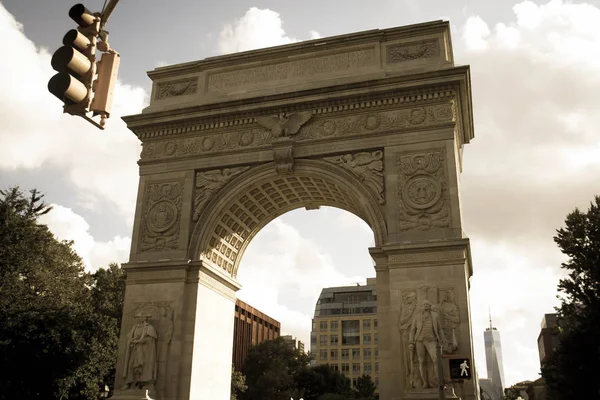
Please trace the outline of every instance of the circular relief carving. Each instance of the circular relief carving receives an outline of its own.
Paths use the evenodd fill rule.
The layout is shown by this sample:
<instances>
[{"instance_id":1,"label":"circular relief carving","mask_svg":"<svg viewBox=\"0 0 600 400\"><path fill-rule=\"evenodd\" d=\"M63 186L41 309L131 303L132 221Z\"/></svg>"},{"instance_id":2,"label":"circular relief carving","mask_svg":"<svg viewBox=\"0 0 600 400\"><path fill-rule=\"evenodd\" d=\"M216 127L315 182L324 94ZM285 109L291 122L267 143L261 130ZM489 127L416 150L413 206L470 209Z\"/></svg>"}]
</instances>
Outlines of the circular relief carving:
<instances>
[{"instance_id":1,"label":"circular relief carving","mask_svg":"<svg viewBox=\"0 0 600 400\"><path fill-rule=\"evenodd\" d=\"M403 189L403 196L406 203L409 206L416 209L426 209L436 204L439 200L441 196L441 185L436 179L428 175L417 175L410 178L406 183Z\"/></svg>"},{"instance_id":2,"label":"circular relief carving","mask_svg":"<svg viewBox=\"0 0 600 400\"><path fill-rule=\"evenodd\" d=\"M334 134L336 130L336 123L331 120L327 120L323 122L322 126L323 132L325 136L329 136Z\"/></svg>"},{"instance_id":3,"label":"circular relief carving","mask_svg":"<svg viewBox=\"0 0 600 400\"><path fill-rule=\"evenodd\" d=\"M173 202L166 200L161 200L150 207L146 219L148 229L152 232L159 234L165 232L173 227L176 222L177 212L177 207Z\"/></svg>"},{"instance_id":4,"label":"circular relief carving","mask_svg":"<svg viewBox=\"0 0 600 400\"><path fill-rule=\"evenodd\" d=\"M433 114L435 119L438 120L452 120L453 118L453 114L452 107L449 105L439 105L433 108Z\"/></svg>"},{"instance_id":5,"label":"circular relief carving","mask_svg":"<svg viewBox=\"0 0 600 400\"><path fill-rule=\"evenodd\" d=\"M368 114L366 118L365 124L365 128L369 130L372 130L377 128L380 124L380 116L376 114Z\"/></svg>"},{"instance_id":6,"label":"circular relief carving","mask_svg":"<svg viewBox=\"0 0 600 400\"><path fill-rule=\"evenodd\" d=\"M240 138L240 145L245 147L246 146L250 145L253 141L254 140L254 136L252 132L251 131L247 131L243 133L242 134Z\"/></svg>"},{"instance_id":7,"label":"circular relief carving","mask_svg":"<svg viewBox=\"0 0 600 400\"><path fill-rule=\"evenodd\" d=\"M215 141L213 137L211 136L207 137L202 140L202 149L205 151L209 151L214 147Z\"/></svg>"},{"instance_id":8,"label":"circular relief carving","mask_svg":"<svg viewBox=\"0 0 600 400\"><path fill-rule=\"evenodd\" d=\"M425 121L426 113L424 108L423 107L419 107L419 108L412 109L410 113L410 123L413 124L420 124L424 122Z\"/></svg>"},{"instance_id":9,"label":"circular relief carving","mask_svg":"<svg viewBox=\"0 0 600 400\"><path fill-rule=\"evenodd\" d=\"M172 141L168 141L165 146L165 154L170 156L174 154L176 150L176 144Z\"/></svg>"}]
</instances>

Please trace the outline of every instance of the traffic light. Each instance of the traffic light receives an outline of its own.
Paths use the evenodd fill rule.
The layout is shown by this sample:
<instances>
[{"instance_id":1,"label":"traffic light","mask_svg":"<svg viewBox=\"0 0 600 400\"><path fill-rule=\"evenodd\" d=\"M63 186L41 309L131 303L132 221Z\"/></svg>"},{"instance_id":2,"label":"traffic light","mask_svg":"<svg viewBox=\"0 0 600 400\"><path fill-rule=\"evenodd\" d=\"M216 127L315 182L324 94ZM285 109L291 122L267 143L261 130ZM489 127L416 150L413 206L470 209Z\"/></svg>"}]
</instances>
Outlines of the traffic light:
<instances>
[{"instance_id":1,"label":"traffic light","mask_svg":"<svg viewBox=\"0 0 600 400\"><path fill-rule=\"evenodd\" d=\"M118 53L111 49L106 41L107 33L102 30L101 13L92 13L82 4L77 4L69 9L69 15L78 25L77 29L73 29L67 32L63 39L63 45L54 54L51 61L52 68L58 72L48 81L48 90L65 104L63 108L65 113L82 117L101 129L104 128L105 121L109 116L112 103L112 94L116 80L120 58ZM89 111L93 112L93 116L100 115L102 120L98 123L87 116ZM96 51L103 52L100 62L96 62Z\"/></svg>"}]
</instances>

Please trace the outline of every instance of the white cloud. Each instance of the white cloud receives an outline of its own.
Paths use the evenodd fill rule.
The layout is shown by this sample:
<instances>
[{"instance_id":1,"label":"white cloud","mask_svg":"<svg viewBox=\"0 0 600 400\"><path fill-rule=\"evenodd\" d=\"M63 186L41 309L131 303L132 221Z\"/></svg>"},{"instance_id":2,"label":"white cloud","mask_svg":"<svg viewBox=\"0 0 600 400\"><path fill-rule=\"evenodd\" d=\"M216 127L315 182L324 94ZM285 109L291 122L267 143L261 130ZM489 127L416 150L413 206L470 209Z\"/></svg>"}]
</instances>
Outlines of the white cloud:
<instances>
[{"instance_id":1,"label":"white cloud","mask_svg":"<svg viewBox=\"0 0 600 400\"><path fill-rule=\"evenodd\" d=\"M116 236L108 242L100 242L95 240L90 232L90 226L83 217L75 213L69 208L54 204L52 204L52 210L47 214L40 217L39 222L48 225L49 228L59 240L70 240L74 241L73 247L76 252L82 259L88 271L94 271L101 267L106 268L112 261L120 264L127 261L131 244L131 239L127 237Z\"/></svg>"},{"instance_id":2,"label":"white cloud","mask_svg":"<svg viewBox=\"0 0 600 400\"><path fill-rule=\"evenodd\" d=\"M489 305L496 326L501 333L507 384L538 378L539 366L537 339L543 314L553 312L556 304L556 287L558 280L564 273L559 267L564 258L553 241L555 230L563 226L565 216L576 207L585 209L598 191L598 177L600 173L600 139L598 135L600 99L597 94L600 88L600 9L588 4L574 4L554 1L540 5L527 1L514 5L515 20L499 23L491 30L481 17L470 17L461 29L461 40L455 44L457 62L471 65L476 140L466 146L461 191L466 234L472 239L474 269L471 300L476 357L480 377L486 376L482 331L487 325Z\"/></svg>"},{"instance_id":3,"label":"white cloud","mask_svg":"<svg viewBox=\"0 0 600 400\"><path fill-rule=\"evenodd\" d=\"M262 229L249 246L243 257L239 268L238 279L244 287L238 293L239 298L281 322L282 326L282 334L292 334L306 343L308 349L310 344L309 337L314 308L321 291L325 287L349 285L355 282L365 282L365 277L346 275L340 266L334 265L329 255L322 251L316 243L309 239L301 237L297 229L287 224L280 219L276 219Z\"/></svg>"},{"instance_id":4,"label":"white cloud","mask_svg":"<svg viewBox=\"0 0 600 400\"><path fill-rule=\"evenodd\" d=\"M292 43L296 42L299 40L288 35L283 28L283 21L278 13L269 9L260 9L256 7L249 8L244 16L236 20L231 24L225 25L219 34L218 49L221 54L225 54L267 47ZM316 39L321 37L317 31L309 31L310 39Z\"/></svg>"},{"instance_id":5,"label":"white cloud","mask_svg":"<svg viewBox=\"0 0 600 400\"><path fill-rule=\"evenodd\" d=\"M37 170L48 166L57 167L63 170L78 190L78 194L89 209L94 209L101 201L110 204L131 223L135 201L138 176L137 161L141 147L138 140L126 127L120 116L139 112L148 100L144 89L116 83L113 111L104 131L100 131L80 118L62 114L62 103L47 91L47 82L54 73L50 64L51 55L44 49L39 49L24 35L21 24L0 4L0 53L13 55L15 62L0 62L0 85L2 92L0 99L0 170Z\"/></svg>"}]
</instances>

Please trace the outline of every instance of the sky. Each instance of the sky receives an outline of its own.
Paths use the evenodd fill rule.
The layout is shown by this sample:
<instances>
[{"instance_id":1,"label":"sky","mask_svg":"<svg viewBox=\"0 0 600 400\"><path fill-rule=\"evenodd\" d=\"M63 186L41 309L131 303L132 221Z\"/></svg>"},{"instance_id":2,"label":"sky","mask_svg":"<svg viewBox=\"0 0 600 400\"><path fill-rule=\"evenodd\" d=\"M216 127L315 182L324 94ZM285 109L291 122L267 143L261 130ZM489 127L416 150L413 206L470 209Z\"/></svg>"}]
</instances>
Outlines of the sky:
<instances>
[{"instance_id":1,"label":"sky","mask_svg":"<svg viewBox=\"0 0 600 400\"><path fill-rule=\"evenodd\" d=\"M233 1L211 3L187 0L156 2L121 0L108 23L111 46L122 54L113 112L106 131L99 131L80 119L61 114L61 103L45 90L52 73L50 59L66 31L74 26L67 13L72 1L6 0L0 3L0 72L0 189L15 185L42 190L55 209L42 219L60 239L70 239L90 270L128 260L138 179L139 142L118 117L138 113L147 105L151 83L145 72L157 67L229 53L321 37L442 19L450 21L456 65L471 65L475 132L475 139L465 147L461 185L461 201L465 233L471 240L474 274L471 280L471 310L475 357L480 377L486 377L483 331L488 325L488 310L501 336L507 385L539 377L537 341L542 317L557 305L556 286L564 272L559 267L564 258L552 240L556 230L563 225L565 216L577 207L586 211L595 194L600 194L600 95L600 2L522 1L369 0ZM237 279L244 285L238 297L282 322L282 334L292 334L309 344L310 323L321 288L362 282L375 274L367 248L373 244L373 233L361 219L337 208L292 211L272 221L254 238L243 257ZM100 11L103 0L85 2L91 11Z\"/></svg>"}]
</instances>

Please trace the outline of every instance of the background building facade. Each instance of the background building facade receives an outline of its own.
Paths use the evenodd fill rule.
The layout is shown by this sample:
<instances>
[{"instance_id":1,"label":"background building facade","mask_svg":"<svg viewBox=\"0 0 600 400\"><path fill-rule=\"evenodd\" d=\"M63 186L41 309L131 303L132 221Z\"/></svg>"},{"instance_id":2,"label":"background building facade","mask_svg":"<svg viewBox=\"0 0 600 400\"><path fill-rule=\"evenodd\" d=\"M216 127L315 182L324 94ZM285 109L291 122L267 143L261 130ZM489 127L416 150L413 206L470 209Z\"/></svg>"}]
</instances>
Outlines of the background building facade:
<instances>
[{"instance_id":1,"label":"background building facade","mask_svg":"<svg viewBox=\"0 0 600 400\"><path fill-rule=\"evenodd\" d=\"M481 380L480 383L481 387L491 396L492 400L500 399L504 396L505 378L504 380L503 361L500 334L496 328L492 326L491 317L490 318L490 327L485 329L484 337L487 371L487 380Z\"/></svg>"},{"instance_id":2,"label":"background building facade","mask_svg":"<svg viewBox=\"0 0 600 400\"><path fill-rule=\"evenodd\" d=\"M303 353L305 353L305 347L304 342L301 341L295 337L291 335L284 335L280 337L293 348L300 350Z\"/></svg>"},{"instance_id":3,"label":"background building facade","mask_svg":"<svg viewBox=\"0 0 600 400\"><path fill-rule=\"evenodd\" d=\"M541 323L541 330L538 339L538 346L540 362L542 366L552 353L559 343L558 314L545 314Z\"/></svg>"},{"instance_id":4,"label":"background building facade","mask_svg":"<svg viewBox=\"0 0 600 400\"><path fill-rule=\"evenodd\" d=\"M234 320L233 357L233 363L235 370L240 371L246 356L250 347L258 344L264 341L275 339L280 336L280 332L281 326L280 322L268 316L262 312L242 301L237 298L235 307Z\"/></svg>"},{"instance_id":5,"label":"background building facade","mask_svg":"<svg viewBox=\"0 0 600 400\"><path fill-rule=\"evenodd\" d=\"M357 378L363 374L370 375L377 386L379 386L378 373L378 344L375 278L367 278L367 285L332 287L323 289L316 304L311 333L311 351L314 357L313 365L319 365L328 364L351 379L355 387Z\"/></svg>"}]
</instances>

